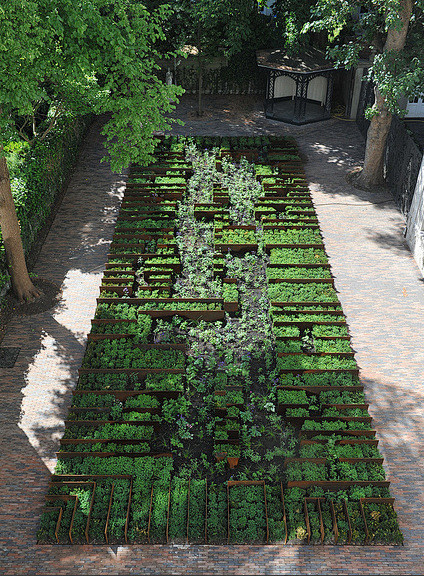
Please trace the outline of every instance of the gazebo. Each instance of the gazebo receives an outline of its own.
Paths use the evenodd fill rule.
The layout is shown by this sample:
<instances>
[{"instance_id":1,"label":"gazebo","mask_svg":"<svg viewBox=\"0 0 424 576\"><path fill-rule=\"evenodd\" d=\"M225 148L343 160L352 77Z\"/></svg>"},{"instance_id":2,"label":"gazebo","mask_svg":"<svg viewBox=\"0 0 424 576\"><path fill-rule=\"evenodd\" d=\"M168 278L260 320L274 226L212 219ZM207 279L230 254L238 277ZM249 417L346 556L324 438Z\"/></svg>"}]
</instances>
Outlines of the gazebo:
<instances>
[{"instance_id":1,"label":"gazebo","mask_svg":"<svg viewBox=\"0 0 424 576\"><path fill-rule=\"evenodd\" d=\"M278 49L257 51L257 65L267 71L267 83L265 103L265 114L267 118L278 120L294 124L301 125L331 118L331 103L334 73L336 69L333 63L325 58L322 52L314 48L307 48L298 56L289 56L283 51Z\"/></svg>"}]
</instances>

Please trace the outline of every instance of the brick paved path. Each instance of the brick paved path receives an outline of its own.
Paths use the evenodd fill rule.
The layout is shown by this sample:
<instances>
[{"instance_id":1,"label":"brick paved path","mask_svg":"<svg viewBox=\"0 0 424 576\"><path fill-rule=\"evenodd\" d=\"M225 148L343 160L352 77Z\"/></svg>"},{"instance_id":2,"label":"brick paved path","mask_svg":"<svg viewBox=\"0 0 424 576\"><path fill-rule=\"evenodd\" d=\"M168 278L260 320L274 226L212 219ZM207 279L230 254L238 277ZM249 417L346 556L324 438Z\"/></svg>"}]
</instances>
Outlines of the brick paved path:
<instances>
[{"instance_id":1,"label":"brick paved path","mask_svg":"<svg viewBox=\"0 0 424 576\"><path fill-rule=\"evenodd\" d=\"M15 368L0 370L1 393L0 478L0 575L60 574L424 574L424 406L424 282L401 236L404 222L387 194L374 195L352 189L343 178L347 169L362 160L363 142L354 124L335 120L298 128L262 119L260 100L244 97L209 97L207 115L199 121L194 115L194 97L185 97L178 114L188 123L174 130L180 133L237 135L259 133L294 134L307 161L306 169L343 307L346 314L380 444L405 540L405 547L237 546L112 547L102 546L36 546L35 541L38 520L63 425L94 310L103 267L118 208L124 175L113 175L105 164L98 165L102 152L99 121L91 129L70 186L41 253L35 272L63 286L63 299L57 308L36 316L16 318L9 324L3 346L22 346Z\"/></svg>"}]
</instances>

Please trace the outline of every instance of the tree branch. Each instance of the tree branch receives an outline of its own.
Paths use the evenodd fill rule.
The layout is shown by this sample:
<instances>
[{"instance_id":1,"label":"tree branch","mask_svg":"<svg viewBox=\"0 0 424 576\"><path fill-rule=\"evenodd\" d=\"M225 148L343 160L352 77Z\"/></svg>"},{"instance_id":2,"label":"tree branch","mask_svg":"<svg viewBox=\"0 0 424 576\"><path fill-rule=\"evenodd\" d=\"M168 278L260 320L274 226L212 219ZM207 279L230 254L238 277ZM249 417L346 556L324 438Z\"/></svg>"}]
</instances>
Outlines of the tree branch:
<instances>
[{"instance_id":1,"label":"tree branch","mask_svg":"<svg viewBox=\"0 0 424 576\"><path fill-rule=\"evenodd\" d=\"M19 129L18 131L20 136L27 142L29 143L32 141L23 131L28 122L29 118L27 117L24 123Z\"/></svg>"},{"instance_id":2,"label":"tree branch","mask_svg":"<svg viewBox=\"0 0 424 576\"><path fill-rule=\"evenodd\" d=\"M51 120L48 127L47 128L40 137L40 140L44 140L44 139L47 135L55 126L64 108L60 102L56 108L54 115Z\"/></svg>"}]
</instances>

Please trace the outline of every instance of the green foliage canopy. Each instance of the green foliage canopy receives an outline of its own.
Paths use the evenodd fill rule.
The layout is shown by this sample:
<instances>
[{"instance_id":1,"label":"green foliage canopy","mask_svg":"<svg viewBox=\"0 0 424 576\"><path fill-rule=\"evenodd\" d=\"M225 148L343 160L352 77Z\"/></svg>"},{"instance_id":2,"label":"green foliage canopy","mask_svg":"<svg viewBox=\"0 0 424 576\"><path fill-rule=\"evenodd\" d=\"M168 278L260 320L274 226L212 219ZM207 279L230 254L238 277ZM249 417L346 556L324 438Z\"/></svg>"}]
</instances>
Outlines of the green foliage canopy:
<instances>
[{"instance_id":1,"label":"green foliage canopy","mask_svg":"<svg viewBox=\"0 0 424 576\"><path fill-rule=\"evenodd\" d=\"M109 156L113 169L118 170L132 162L149 162L155 144L154 131L166 129L170 123L163 116L174 108L172 101L183 92L180 87L164 85L157 76L159 54L154 44L164 37L161 24L171 11L165 4L150 12L142 3L132 0L6 0L0 7L0 116L1 146L20 137L26 140L45 136L62 114L106 113L111 117L104 128Z\"/></svg>"},{"instance_id":2,"label":"green foliage canopy","mask_svg":"<svg viewBox=\"0 0 424 576\"><path fill-rule=\"evenodd\" d=\"M399 104L399 98L406 96L410 97L417 96L424 91L424 54L422 48L424 39L423 14L424 2L420 0L412 1L413 8L405 47L400 51L391 49L386 43L389 30L399 30L402 24L400 15L406 4L405 0L368 0L364 2L351 2L347 0L318 0L311 12L311 19L303 28L302 32L328 30L328 54L341 66L348 68L357 65L362 50L372 48L375 54L367 77L375 83L384 99L388 110L393 113L402 113ZM372 115L377 110L370 110Z\"/></svg>"}]
</instances>

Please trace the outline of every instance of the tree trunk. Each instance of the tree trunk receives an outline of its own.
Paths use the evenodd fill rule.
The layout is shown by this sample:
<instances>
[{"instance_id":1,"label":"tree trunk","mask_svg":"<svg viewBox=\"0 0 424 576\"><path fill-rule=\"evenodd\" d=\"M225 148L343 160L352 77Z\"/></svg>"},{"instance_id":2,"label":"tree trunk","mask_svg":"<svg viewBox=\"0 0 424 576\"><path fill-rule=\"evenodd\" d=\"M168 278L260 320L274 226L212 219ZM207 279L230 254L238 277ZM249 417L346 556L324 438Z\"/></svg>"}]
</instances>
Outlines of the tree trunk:
<instances>
[{"instance_id":1,"label":"tree trunk","mask_svg":"<svg viewBox=\"0 0 424 576\"><path fill-rule=\"evenodd\" d=\"M200 23L198 26L197 40L198 58L198 107L197 116L203 116L202 101L203 77L203 67L201 49L201 34Z\"/></svg>"},{"instance_id":2,"label":"tree trunk","mask_svg":"<svg viewBox=\"0 0 424 576\"><path fill-rule=\"evenodd\" d=\"M384 184L384 157L385 147L392 120L392 115L388 110L382 97L377 87L374 89L375 95L375 101L379 111L376 115L372 117L370 125L367 132L366 148L365 153L364 166L357 179L358 183L368 188L375 186L380 186Z\"/></svg>"},{"instance_id":3,"label":"tree trunk","mask_svg":"<svg viewBox=\"0 0 424 576\"><path fill-rule=\"evenodd\" d=\"M373 186L378 186L384 183L384 157L385 147L392 120L392 115L387 106L384 97L380 92L378 86L375 87L375 105L378 113L372 117L370 126L367 133L367 139L365 156L363 169L356 179L359 184L369 188ZM399 52L404 48L408 31L409 24L412 13L412 0L401 0L399 13L400 23L399 27L392 27L388 29L386 41L383 50L385 52Z\"/></svg>"},{"instance_id":4,"label":"tree trunk","mask_svg":"<svg viewBox=\"0 0 424 576\"><path fill-rule=\"evenodd\" d=\"M2 236L6 254L6 259L12 283L12 287L16 297L22 303L26 301L30 302L41 295L34 286L29 276L25 260L16 211L11 190L9 173L6 158L2 155L3 151L0 147L0 181L0 224Z\"/></svg>"}]
</instances>

